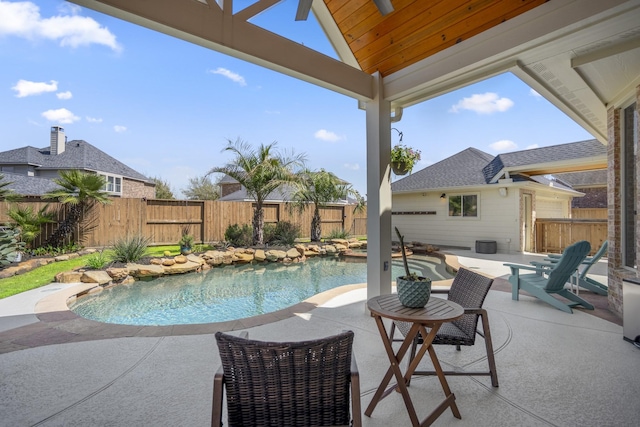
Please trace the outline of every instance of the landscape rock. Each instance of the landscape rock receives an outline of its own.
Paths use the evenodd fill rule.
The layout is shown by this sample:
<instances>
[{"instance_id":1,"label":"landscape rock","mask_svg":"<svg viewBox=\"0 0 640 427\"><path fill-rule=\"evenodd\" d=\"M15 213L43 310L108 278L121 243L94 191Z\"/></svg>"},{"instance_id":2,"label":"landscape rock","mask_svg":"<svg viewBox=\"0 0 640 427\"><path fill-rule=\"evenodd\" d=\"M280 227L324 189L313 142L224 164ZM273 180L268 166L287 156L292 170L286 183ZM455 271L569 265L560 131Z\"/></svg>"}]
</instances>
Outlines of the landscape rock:
<instances>
[{"instance_id":1,"label":"landscape rock","mask_svg":"<svg viewBox=\"0 0 640 427\"><path fill-rule=\"evenodd\" d=\"M176 264L176 262L174 258L165 258L163 259L162 260L161 265L166 266L171 266L175 264Z\"/></svg>"},{"instance_id":2,"label":"landscape rock","mask_svg":"<svg viewBox=\"0 0 640 427\"><path fill-rule=\"evenodd\" d=\"M130 277L128 269L124 268L110 268L106 270L107 274L111 277L113 281L120 282L124 281L127 277Z\"/></svg>"},{"instance_id":3,"label":"landscape rock","mask_svg":"<svg viewBox=\"0 0 640 427\"><path fill-rule=\"evenodd\" d=\"M186 256L182 255L178 255L174 257L175 263L180 264L184 264L188 261Z\"/></svg>"},{"instance_id":4,"label":"landscape rock","mask_svg":"<svg viewBox=\"0 0 640 427\"><path fill-rule=\"evenodd\" d=\"M293 259L295 259L301 255L297 248L290 248L286 253L286 257Z\"/></svg>"},{"instance_id":5,"label":"landscape rock","mask_svg":"<svg viewBox=\"0 0 640 427\"><path fill-rule=\"evenodd\" d=\"M164 275L164 268L159 265L147 265L131 263L127 265L128 271L129 269L129 274L137 278L154 277L158 277Z\"/></svg>"},{"instance_id":6,"label":"landscape rock","mask_svg":"<svg viewBox=\"0 0 640 427\"><path fill-rule=\"evenodd\" d=\"M84 283L96 283L102 285L109 283L112 279L110 275L106 271L100 270L90 270L85 272L80 276L80 281Z\"/></svg>"},{"instance_id":7,"label":"landscape rock","mask_svg":"<svg viewBox=\"0 0 640 427\"><path fill-rule=\"evenodd\" d=\"M170 275L175 274L179 274L196 271L201 267L201 264L188 261L183 262L185 263L177 263L171 266L164 266L164 274Z\"/></svg>"},{"instance_id":8,"label":"landscape rock","mask_svg":"<svg viewBox=\"0 0 640 427\"><path fill-rule=\"evenodd\" d=\"M67 271L69 272L64 272L58 273L55 277L56 282L61 283L77 283L81 282L81 278L83 274L82 272L72 271Z\"/></svg>"},{"instance_id":9,"label":"landscape rock","mask_svg":"<svg viewBox=\"0 0 640 427\"><path fill-rule=\"evenodd\" d=\"M263 249L259 249L255 251L254 255L254 259L259 262L262 262L266 260L266 255L264 250Z\"/></svg>"}]
</instances>

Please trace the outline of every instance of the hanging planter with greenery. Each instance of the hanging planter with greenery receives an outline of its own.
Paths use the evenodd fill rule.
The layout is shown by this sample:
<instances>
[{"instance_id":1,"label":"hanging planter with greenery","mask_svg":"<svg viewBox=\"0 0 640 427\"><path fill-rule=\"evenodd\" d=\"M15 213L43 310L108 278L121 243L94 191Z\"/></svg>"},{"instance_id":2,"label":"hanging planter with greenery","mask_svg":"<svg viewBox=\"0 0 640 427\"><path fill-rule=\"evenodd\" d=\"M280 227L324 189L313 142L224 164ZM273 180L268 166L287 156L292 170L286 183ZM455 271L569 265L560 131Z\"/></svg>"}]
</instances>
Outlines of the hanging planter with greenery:
<instances>
[{"instance_id":1,"label":"hanging planter with greenery","mask_svg":"<svg viewBox=\"0 0 640 427\"><path fill-rule=\"evenodd\" d=\"M421 158L421 154L420 150L416 150L401 143L399 143L393 147L391 151L391 165L393 172L397 175L404 175L412 171L414 166Z\"/></svg>"}]
</instances>

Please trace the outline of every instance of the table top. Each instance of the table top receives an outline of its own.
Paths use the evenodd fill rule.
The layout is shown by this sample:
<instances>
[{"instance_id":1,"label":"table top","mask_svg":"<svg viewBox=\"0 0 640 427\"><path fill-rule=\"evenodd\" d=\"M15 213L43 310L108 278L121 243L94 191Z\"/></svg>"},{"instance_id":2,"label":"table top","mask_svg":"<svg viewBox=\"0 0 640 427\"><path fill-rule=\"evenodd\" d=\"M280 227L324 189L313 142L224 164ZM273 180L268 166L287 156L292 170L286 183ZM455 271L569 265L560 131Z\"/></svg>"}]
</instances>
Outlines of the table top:
<instances>
[{"instance_id":1,"label":"table top","mask_svg":"<svg viewBox=\"0 0 640 427\"><path fill-rule=\"evenodd\" d=\"M369 309L373 314L390 319L415 323L427 324L452 321L461 317L464 313L464 309L458 303L431 296L429 300L424 308L411 308L403 306L399 300L397 294L389 294L371 298L366 302Z\"/></svg>"}]
</instances>

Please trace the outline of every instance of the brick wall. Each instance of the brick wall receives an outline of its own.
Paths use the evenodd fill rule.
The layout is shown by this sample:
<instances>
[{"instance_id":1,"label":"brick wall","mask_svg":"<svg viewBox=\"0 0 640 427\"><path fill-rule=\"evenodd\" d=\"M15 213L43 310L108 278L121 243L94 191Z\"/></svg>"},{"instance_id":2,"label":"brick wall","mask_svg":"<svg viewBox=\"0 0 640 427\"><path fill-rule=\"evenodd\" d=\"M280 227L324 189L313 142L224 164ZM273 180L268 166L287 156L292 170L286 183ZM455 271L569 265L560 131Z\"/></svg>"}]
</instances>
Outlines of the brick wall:
<instances>
[{"instance_id":1,"label":"brick wall","mask_svg":"<svg viewBox=\"0 0 640 427\"><path fill-rule=\"evenodd\" d=\"M602 187L598 188L581 188L576 190L584 193L584 197L574 197L572 200L572 208L605 208L608 206L607 191L607 187Z\"/></svg>"},{"instance_id":2,"label":"brick wall","mask_svg":"<svg viewBox=\"0 0 640 427\"><path fill-rule=\"evenodd\" d=\"M138 181L130 180L125 178L123 179L122 198L144 198L151 199L155 198L155 185L152 183L146 183Z\"/></svg>"},{"instance_id":3,"label":"brick wall","mask_svg":"<svg viewBox=\"0 0 640 427\"><path fill-rule=\"evenodd\" d=\"M608 174L607 178L608 226L609 247L608 252L608 266L609 308L622 317L623 309L622 280L628 277L637 277L637 272L625 267L623 252L624 248L623 233L623 195L624 190L621 185L624 165L623 164L622 134L620 125L621 111L618 107L611 107L607 112L608 140ZM636 219L636 256L640 258L640 224ZM640 156L636 156L636 190L640 185ZM636 116L640 107L640 85L636 89ZM636 191L636 211L640 209L640 199ZM640 135L640 127L636 127L635 132ZM636 263L640 265L637 258Z\"/></svg>"}]
</instances>

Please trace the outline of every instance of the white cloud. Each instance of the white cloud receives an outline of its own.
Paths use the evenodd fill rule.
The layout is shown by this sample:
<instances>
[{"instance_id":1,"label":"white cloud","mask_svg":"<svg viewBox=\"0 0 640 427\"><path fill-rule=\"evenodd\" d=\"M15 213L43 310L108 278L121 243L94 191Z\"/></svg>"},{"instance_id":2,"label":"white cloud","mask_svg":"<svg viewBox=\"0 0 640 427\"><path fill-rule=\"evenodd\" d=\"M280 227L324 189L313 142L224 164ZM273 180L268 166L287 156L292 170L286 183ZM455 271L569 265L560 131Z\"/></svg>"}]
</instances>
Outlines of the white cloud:
<instances>
[{"instance_id":1,"label":"white cloud","mask_svg":"<svg viewBox=\"0 0 640 427\"><path fill-rule=\"evenodd\" d=\"M100 123L104 120L101 118L95 118L87 116L86 117L87 122L92 123Z\"/></svg>"},{"instance_id":2,"label":"white cloud","mask_svg":"<svg viewBox=\"0 0 640 427\"><path fill-rule=\"evenodd\" d=\"M123 132L127 131L127 127L125 126L119 125L115 125L113 128L115 132L119 133L123 133Z\"/></svg>"},{"instance_id":3,"label":"white cloud","mask_svg":"<svg viewBox=\"0 0 640 427\"><path fill-rule=\"evenodd\" d=\"M532 144L526 147L527 151L528 149L532 149L539 148L539 145L537 144Z\"/></svg>"},{"instance_id":4,"label":"white cloud","mask_svg":"<svg viewBox=\"0 0 640 427\"><path fill-rule=\"evenodd\" d=\"M54 110L48 110L40 114L45 118L50 121L55 122L62 124L68 124L73 123L80 120L80 117L76 116L70 111L64 108Z\"/></svg>"},{"instance_id":5,"label":"white cloud","mask_svg":"<svg viewBox=\"0 0 640 427\"><path fill-rule=\"evenodd\" d=\"M64 92L60 92L56 94L57 98L63 100L67 100L72 98L72 94L70 91L66 91Z\"/></svg>"},{"instance_id":6,"label":"white cloud","mask_svg":"<svg viewBox=\"0 0 640 427\"><path fill-rule=\"evenodd\" d=\"M543 96L538 93L538 92L531 88L530 87L529 94L529 95L534 97L536 98L540 98Z\"/></svg>"},{"instance_id":7,"label":"white cloud","mask_svg":"<svg viewBox=\"0 0 640 427\"><path fill-rule=\"evenodd\" d=\"M333 132L324 129L320 129L314 133L314 137L317 139L328 142L336 142L345 139L345 138L340 136Z\"/></svg>"},{"instance_id":8,"label":"white cloud","mask_svg":"<svg viewBox=\"0 0 640 427\"><path fill-rule=\"evenodd\" d=\"M221 75L237 83L241 86L246 86L247 84L244 78L240 75L227 69L220 67L214 70L209 70L210 73L215 74Z\"/></svg>"},{"instance_id":9,"label":"white cloud","mask_svg":"<svg viewBox=\"0 0 640 427\"><path fill-rule=\"evenodd\" d=\"M61 15L45 18L41 17L39 7L31 2L9 2L0 0L0 35L21 37L31 40L43 39L56 41L63 47L69 46L74 48L94 44L104 45L115 51L120 51L121 47L117 42L114 34L90 17L84 17L75 15L79 9L59 9Z\"/></svg>"},{"instance_id":10,"label":"white cloud","mask_svg":"<svg viewBox=\"0 0 640 427\"><path fill-rule=\"evenodd\" d=\"M500 140L490 144L490 148L495 151L498 152L503 152L507 151L514 150L517 148L517 144L514 142L510 140Z\"/></svg>"},{"instance_id":11,"label":"white cloud","mask_svg":"<svg viewBox=\"0 0 640 427\"><path fill-rule=\"evenodd\" d=\"M358 163L352 164L348 163L344 163L346 164L343 164L343 167L350 170L360 170L360 166Z\"/></svg>"},{"instance_id":12,"label":"white cloud","mask_svg":"<svg viewBox=\"0 0 640 427\"><path fill-rule=\"evenodd\" d=\"M502 97L501 99L496 93L488 92L483 94L475 94L470 97L463 98L456 104L452 106L449 112L457 113L463 110L469 110L474 111L480 114L490 114L496 112L504 112L511 108L514 104L512 100Z\"/></svg>"},{"instance_id":13,"label":"white cloud","mask_svg":"<svg viewBox=\"0 0 640 427\"><path fill-rule=\"evenodd\" d=\"M34 82L21 79L16 84L12 89L17 92L16 97L20 98L34 95L38 95L43 93L56 91L58 83L59 82L52 80L48 83L44 82Z\"/></svg>"}]
</instances>

